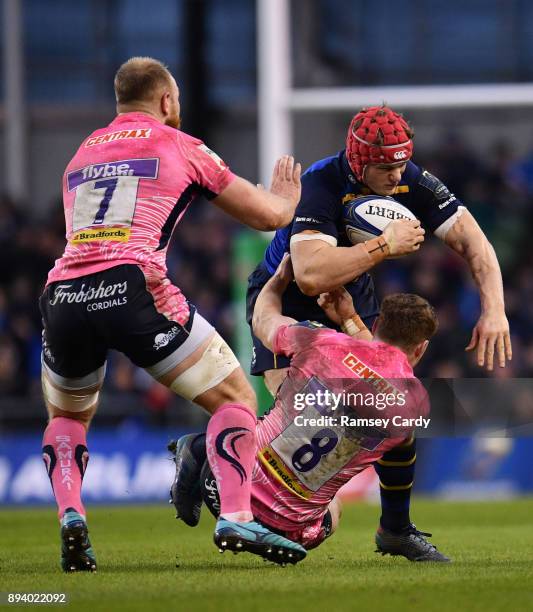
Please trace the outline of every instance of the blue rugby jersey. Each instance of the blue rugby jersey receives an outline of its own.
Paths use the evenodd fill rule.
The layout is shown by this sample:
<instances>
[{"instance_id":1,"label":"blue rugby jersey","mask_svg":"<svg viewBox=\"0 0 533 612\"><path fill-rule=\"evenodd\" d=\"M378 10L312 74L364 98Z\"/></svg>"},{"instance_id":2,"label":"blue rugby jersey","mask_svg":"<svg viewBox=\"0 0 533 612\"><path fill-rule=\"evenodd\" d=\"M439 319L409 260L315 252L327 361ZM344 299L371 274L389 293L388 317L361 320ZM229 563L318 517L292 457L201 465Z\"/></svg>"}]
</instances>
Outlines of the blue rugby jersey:
<instances>
[{"instance_id":1,"label":"blue rugby jersey","mask_svg":"<svg viewBox=\"0 0 533 612\"><path fill-rule=\"evenodd\" d=\"M345 235L342 219L342 204L359 196L372 194L367 186L357 181L348 164L344 150L336 155L317 161L306 170L302 177L302 196L291 225L277 231L272 241L265 251L264 261L270 274L274 273L285 252L289 250L290 237L304 230L316 230L336 238L339 246L348 246L352 245ZM425 229L432 233L456 212L461 203L440 180L409 160L393 198L412 211L421 222Z\"/></svg>"},{"instance_id":2,"label":"blue rugby jersey","mask_svg":"<svg viewBox=\"0 0 533 612\"><path fill-rule=\"evenodd\" d=\"M337 154L318 161L311 165L302 176L302 196L291 225L277 231L266 251L262 263L270 275L274 273L285 252L289 251L290 237L305 230L315 230L336 238L338 246L351 246L344 229L343 218L343 203L362 195L368 195L372 193L367 186L357 181L350 168L343 149ZM393 198L411 210L429 233L433 233L456 212L461 203L440 180L409 160ZM371 319L379 311L374 292L373 284L369 274L365 273L353 282L346 285L362 318ZM333 327L314 299L292 290L290 303L284 299L284 314L299 319L313 319Z\"/></svg>"}]
</instances>

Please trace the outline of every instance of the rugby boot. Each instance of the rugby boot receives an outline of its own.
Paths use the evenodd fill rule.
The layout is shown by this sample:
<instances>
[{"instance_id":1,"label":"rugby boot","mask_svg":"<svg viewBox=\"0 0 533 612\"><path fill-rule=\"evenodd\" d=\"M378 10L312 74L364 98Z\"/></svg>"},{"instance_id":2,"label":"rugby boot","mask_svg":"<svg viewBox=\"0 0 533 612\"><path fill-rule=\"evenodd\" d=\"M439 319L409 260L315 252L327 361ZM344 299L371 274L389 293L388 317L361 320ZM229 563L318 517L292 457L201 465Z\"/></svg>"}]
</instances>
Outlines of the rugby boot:
<instances>
[{"instance_id":1,"label":"rugby boot","mask_svg":"<svg viewBox=\"0 0 533 612\"><path fill-rule=\"evenodd\" d=\"M426 537L431 537L432 534L418 531L413 523L400 532L393 532L386 530L380 526L375 536L375 541L377 548L375 552L381 553L383 555L389 554L393 556L400 555L406 557L409 561L428 562L451 562L451 559L440 553L434 545L427 541Z\"/></svg>"},{"instance_id":2,"label":"rugby boot","mask_svg":"<svg viewBox=\"0 0 533 612\"><path fill-rule=\"evenodd\" d=\"M234 553L247 552L260 556L264 559L275 563L284 566L288 563L295 564L304 559L307 553L305 549L299 544L272 532L256 522L249 522L239 523L220 518L217 522L214 535L214 541L221 553L231 549Z\"/></svg>"},{"instance_id":3,"label":"rugby boot","mask_svg":"<svg viewBox=\"0 0 533 612\"><path fill-rule=\"evenodd\" d=\"M74 508L68 508L61 520L61 538L62 542L61 555L61 566L64 572L68 572L87 571L96 572L96 559L90 543L86 521Z\"/></svg>"},{"instance_id":4,"label":"rugby boot","mask_svg":"<svg viewBox=\"0 0 533 612\"><path fill-rule=\"evenodd\" d=\"M173 504L176 509L176 518L182 520L188 525L192 527L196 526L200 519L202 500L200 477L203 464L195 456L192 451L192 446L196 438L205 434L188 434L169 444L168 449L173 455L176 468L175 477L170 490L170 498L169 503Z\"/></svg>"}]
</instances>

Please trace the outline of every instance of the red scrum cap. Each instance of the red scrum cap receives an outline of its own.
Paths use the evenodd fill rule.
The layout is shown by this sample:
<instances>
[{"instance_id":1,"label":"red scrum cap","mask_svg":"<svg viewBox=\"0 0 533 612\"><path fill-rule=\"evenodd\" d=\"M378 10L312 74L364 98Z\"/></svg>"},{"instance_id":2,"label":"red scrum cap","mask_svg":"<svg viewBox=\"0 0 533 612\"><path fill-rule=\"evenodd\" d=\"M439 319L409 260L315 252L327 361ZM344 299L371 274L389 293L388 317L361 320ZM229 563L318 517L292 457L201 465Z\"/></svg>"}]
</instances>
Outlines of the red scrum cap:
<instances>
[{"instance_id":1,"label":"red scrum cap","mask_svg":"<svg viewBox=\"0 0 533 612\"><path fill-rule=\"evenodd\" d=\"M413 131L405 119L387 106L383 105L363 109L353 117L348 132L346 143L346 155L350 166L359 181L363 180L364 169L367 164L389 164L405 162L411 158L413 150Z\"/></svg>"}]
</instances>

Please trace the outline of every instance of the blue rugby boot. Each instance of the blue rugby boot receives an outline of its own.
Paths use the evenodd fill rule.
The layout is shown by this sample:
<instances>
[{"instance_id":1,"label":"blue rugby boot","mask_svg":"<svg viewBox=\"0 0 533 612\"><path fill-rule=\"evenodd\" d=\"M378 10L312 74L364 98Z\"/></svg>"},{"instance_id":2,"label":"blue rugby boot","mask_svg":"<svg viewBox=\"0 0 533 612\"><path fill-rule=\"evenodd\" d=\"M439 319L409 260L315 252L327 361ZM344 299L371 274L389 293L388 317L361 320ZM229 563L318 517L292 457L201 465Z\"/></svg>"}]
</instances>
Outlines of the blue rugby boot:
<instances>
[{"instance_id":1,"label":"blue rugby boot","mask_svg":"<svg viewBox=\"0 0 533 612\"><path fill-rule=\"evenodd\" d=\"M206 457L205 450L205 434L189 434L181 437L178 441L172 441L168 446L168 450L174 455L173 459L176 467L175 477L170 490L170 502L176 507L176 518L182 520L188 525L192 527L196 526L200 519L202 503L201 480L200 475Z\"/></svg>"},{"instance_id":2,"label":"blue rugby boot","mask_svg":"<svg viewBox=\"0 0 533 612\"><path fill-rule=\"evenodd\" d=\"M264 559L283 566L288 563L295 564L304 559L307 553L301 545L271 531L256 522L249 522L239 523L220 518L217 522L214 535L214 541L222 554L226 550L230 550L235 553L244 552L249 552L260 556Z\"/></svg>"},{"instance_id":3,"label":"blue rugby boot","mask_svg":"<svg viewBox=\"0 0 533 612\"><path fill-rule=\"evenodd\" d=\"M61 555L61 566L64 572L68 572L87 571L92 572L96 572L96 559L90 543L86 521L74 508L67 508L67 509L61 520L61 538L62 542Z\"/></svg>"}]
</instances>

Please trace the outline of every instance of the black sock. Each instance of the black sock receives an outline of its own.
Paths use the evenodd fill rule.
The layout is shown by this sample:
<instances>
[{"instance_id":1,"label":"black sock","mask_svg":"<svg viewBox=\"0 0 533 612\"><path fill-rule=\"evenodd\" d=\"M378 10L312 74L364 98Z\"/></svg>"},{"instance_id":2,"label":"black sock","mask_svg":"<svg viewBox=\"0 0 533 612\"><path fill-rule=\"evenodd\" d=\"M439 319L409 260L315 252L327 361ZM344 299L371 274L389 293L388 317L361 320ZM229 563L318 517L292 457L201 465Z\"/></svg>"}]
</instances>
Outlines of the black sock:
<instances>
[{"instance_id":1,"label":"black sock","mask_svg":"<svg viewBox=\"0 0 533 612\"><path fill-rule=\"evenodd\" d=\"M380 481L380 491L382 512L380 523L383 528L392 531L400 531L410 525L410 517L409 513L412 485L414 477L416 454L416 441L413 437L411 440L385 453L374 465Z\"/></svg>"}]
</instances>

